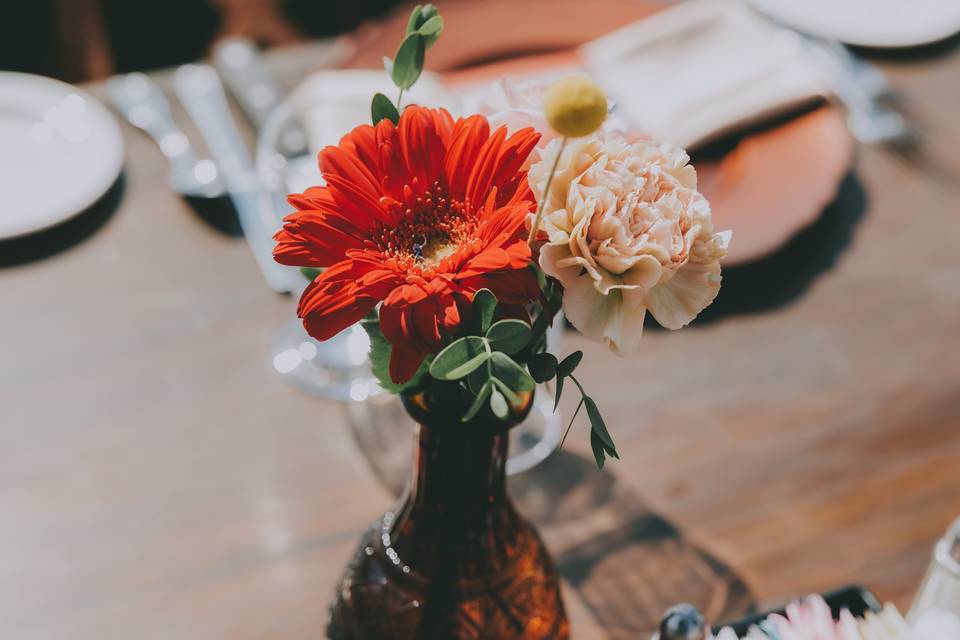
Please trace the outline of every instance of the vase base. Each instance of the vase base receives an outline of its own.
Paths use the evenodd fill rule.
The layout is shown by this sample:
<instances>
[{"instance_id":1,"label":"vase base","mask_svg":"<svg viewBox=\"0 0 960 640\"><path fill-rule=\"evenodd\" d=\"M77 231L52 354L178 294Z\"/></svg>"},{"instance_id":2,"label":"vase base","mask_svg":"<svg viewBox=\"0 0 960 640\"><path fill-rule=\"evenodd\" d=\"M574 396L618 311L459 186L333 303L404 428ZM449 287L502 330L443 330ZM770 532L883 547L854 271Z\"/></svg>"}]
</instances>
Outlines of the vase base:
<instances>
[{"instance_id":1,"label":"vase base","mask_svg":"<svg viewBox=\"0 0 960 640\"><path fill-rule=\"evenodd\" d=\"M507 570L481 580L455 578L439 586L417 575L381 545L382 533L394 515L389 513L366 532L340 584L333 604L327 634L333 640L353 640L383 638L414 640L439 638L455 640L479 640L483 638L538 640L563 640L569 637L569 628L560 594L559 576L545 547L533 527L523 521Z\"/></svg>"}]
</instances>

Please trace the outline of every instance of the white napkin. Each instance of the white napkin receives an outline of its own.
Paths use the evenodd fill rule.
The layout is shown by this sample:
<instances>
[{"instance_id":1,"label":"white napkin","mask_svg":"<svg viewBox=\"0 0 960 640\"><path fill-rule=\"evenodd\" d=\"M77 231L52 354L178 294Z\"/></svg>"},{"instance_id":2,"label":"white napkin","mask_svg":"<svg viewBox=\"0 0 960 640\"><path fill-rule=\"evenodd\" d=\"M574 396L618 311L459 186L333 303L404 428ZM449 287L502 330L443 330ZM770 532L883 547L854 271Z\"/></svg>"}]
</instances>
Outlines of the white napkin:
<instances>
[{"instance_id":1,"label":"white napkin","mask_svg":"<svg viewBox=\"0 0 960 640\"><path fill-rule=\"evenodd\" d=\"M354 128L371 120L371 101L375 93L380 92L396 103L398 90L384 70L322 70L313 73L294 91L289 101L293 109L301 118L310 138L310 147L315 153L327 145L336 145L342 136ZM424 72L412 89L403 93L403 104L417 103L434 107L453 107L458 103L443 86L434 74Z\"/></svg>"},{"instance_id":2,"label":"white napkin","mask_svg":"<svg viewBox=\"0 0 960 640\"><path fill-rule=\"evenodd\" d=\"M738 0L689 0L587 44L582 49L589 73L604 87L629 125L647 135L686 147L713 137L725 131L786 110L829 93L813 62L807 57L800 36L766 21Z\"/></svg>"}]
</instances>

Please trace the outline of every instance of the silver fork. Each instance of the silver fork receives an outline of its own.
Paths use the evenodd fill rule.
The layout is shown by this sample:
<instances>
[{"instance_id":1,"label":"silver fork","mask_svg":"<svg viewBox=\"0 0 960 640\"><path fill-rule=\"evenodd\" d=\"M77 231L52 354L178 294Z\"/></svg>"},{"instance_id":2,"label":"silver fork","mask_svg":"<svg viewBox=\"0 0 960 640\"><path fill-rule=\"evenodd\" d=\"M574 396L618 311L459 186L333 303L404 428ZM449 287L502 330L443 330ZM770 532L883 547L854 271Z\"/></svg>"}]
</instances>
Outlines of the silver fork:
<instances>
[{"instance_id":1,"label":"silver fork","mask_svg":"<svg viewBox=\"0 0 960 640\"><path fill-rule=\"evenodd\" d=\"M169 183L175 191L187 197L215 198L225 195L225 186L216 165L209 159L197 157L192 148L189 139L179 128L173 119L168 101L159 86L144 73L131 73L111 78L107 84L107 91L113 106L134 126L142 130L155 141L168 161L170 166Z\"/></svg>"},{"instance_id":2,"label":"silver fork","mask_svg":"<svg viewBox=\"0 0 960 640\"><path fill-rule=\"evenodd\" d=\"M919 142L919 133L903 115L885 102L894 95L881 71L872 65L854 56L844 45L807 35L801 34L802 41L835 97L846 109L848 127L856 139L865 144L878 144L892 146L909 146Z\"/></svg>"}]
</instances>

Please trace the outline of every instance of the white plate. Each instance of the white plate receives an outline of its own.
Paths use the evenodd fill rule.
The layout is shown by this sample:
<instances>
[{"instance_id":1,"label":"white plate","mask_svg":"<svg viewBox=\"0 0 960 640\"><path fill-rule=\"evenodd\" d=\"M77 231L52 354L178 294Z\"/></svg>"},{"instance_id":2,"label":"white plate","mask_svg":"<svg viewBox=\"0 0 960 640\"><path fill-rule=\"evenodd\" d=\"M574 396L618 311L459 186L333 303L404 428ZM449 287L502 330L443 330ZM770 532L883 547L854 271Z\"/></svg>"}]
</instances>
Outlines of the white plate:
<instances>
[{"instance_id":1,"label":"white plate","mask_svg":"<svg viewBox=\"0 0 960 640\"><path fill-rule=\"evenodd\" d=\"M0 239L11 238L41 230L68 219L92 205L112 186L122 169L124 152L123 140L118 125L108 110L88 94L68 84L42 76L0 71Z\"/></svg>"},{"instance_id":2,"label":"white plate","mask_svg":"<svg viewBox=\"0 0 960 640\"><path fill-rule=\"evenodd\" d=\"M777 21L797 30L813 35L854 45L884 48L893 48L919 46L942 40L960 31L960 1L956 0L748 0L754 7Z\"/></svg>"}]
</instances>

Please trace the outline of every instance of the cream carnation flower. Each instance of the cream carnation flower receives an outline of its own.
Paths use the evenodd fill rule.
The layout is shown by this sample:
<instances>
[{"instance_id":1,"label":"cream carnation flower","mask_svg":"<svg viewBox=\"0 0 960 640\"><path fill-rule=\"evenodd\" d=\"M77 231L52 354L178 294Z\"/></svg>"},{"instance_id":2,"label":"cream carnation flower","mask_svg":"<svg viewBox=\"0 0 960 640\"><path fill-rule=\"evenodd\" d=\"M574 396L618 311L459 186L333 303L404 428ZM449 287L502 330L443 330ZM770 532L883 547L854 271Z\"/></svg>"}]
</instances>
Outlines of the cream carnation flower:
<instances>
[{"instance_id":1,"label":"cream carnation flower","mask_svg":"<svg viewBox=\"0 0 960 640\"><path fill-rule=\"evenodd\" d=\"M687 324L716 298L721 282L719 259L726 254L731 232L714 233L708 201L696 190L696 174L685 151L671 145L647 141L629 143L619 135L601 133L585 138L568 140L552 183L541 227L548 239L540 250L540 265L547 274L556 278L564 286L563 309L568 319L588 338L606 343L615 353L629 352L638 346L647 309L666 328L677 329ZM542 150L541 161L531 167L528 180L539 201L542 197L550 168L562 144L558 138Z\"/></svg>"}]
</instances>

